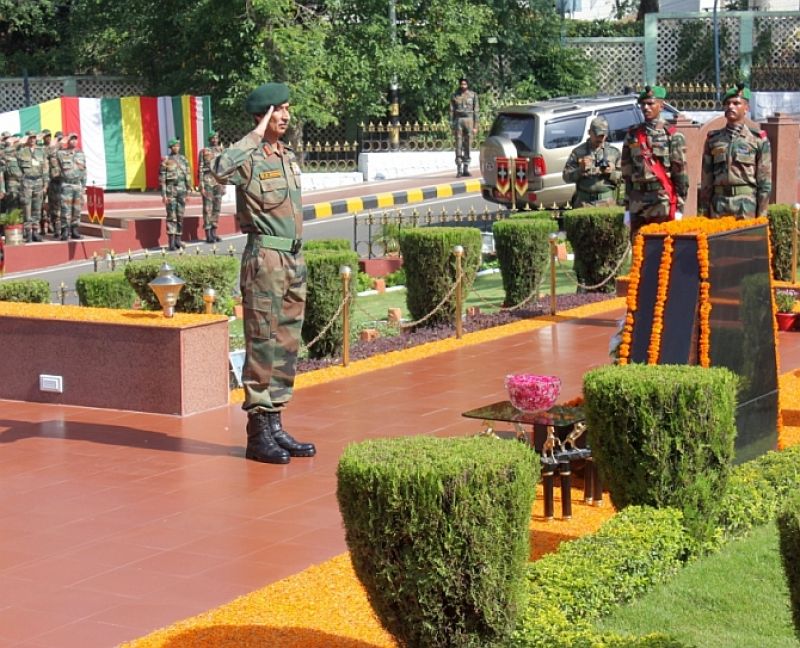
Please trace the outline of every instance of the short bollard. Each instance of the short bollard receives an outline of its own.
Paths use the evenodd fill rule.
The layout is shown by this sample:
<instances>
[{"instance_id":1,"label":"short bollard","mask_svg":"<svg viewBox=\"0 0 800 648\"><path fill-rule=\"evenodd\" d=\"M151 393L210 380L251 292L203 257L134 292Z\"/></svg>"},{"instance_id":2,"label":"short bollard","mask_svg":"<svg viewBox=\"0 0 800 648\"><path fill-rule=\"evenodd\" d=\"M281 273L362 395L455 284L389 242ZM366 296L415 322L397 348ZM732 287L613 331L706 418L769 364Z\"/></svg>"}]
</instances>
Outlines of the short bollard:
<instances>
[{"instance_id":1,"label":"short bollard","mask_svg":"<svg viewBox=\"0 0 800 648\"><path fill-rule=\"evenodd\" d=\"M543 457L541 461L543 487L544 505L544 517L545 521L552 521L554 516L554 476L557 463L552 458Z\"/></svg>"},{"instance_id":2,"label":"short bollard","mask_svg":"<svg viewBox=\"0 0 800 648\"><path fill-rule=\"evenodd\" d=\"M342 281L342 289L343 309L342 313L343 323L343 335L342 358L342 363L345 367L349 365L350 345L350 325L349 321L350 317L349 307L350 293L350 282L352 271L349 266L344 265L340 267L340 274Z\"/></svg>"},{"instance_id":3,"label":"short bollard","mask_svg":"<svg viewBox=\"0 0 800 648\"><path fill-rule=\"evenodd\" d=\"M571 519L572 515L571 498L571 466L569 458L563 458L558 460L558 470L560 475L562 508L562 519L567 520Z\"/></svg>"}]
</instances>

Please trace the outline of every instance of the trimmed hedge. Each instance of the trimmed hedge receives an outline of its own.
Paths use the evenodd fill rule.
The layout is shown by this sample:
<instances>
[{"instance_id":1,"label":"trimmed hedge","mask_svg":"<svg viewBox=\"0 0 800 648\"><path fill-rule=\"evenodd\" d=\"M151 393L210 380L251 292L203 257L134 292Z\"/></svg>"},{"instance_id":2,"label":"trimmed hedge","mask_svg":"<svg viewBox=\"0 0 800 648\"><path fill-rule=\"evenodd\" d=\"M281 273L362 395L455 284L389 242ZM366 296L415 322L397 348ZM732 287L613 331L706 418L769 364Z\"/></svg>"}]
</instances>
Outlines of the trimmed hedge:
<instances>
[{"instance_id":1,"label":"trimmed hedge","mask_svg":"<svg viewBox=\"0 0 800 648\"><path fill-rule=\"evenodd\" d=\"M628 245L629 233L624 224L624 207L609 207L603 208L586 207L563 212L563 224L567 238L572 246L575 255L574 270L579 283L589 286L596 286L613 274L613 278L600 287L590 291L608 293L615 291L615 279L619 271L614 272Z\"/></svg>"},{"instance_id":2,"label":"trimmed hedge","mask_svg":"<svg viewBox=\"0 0 800 648\"><path fill-rule=\"evenodd\" d=\"M780 513L777 518L777 524L779 532L781 557L791 600L793 621L797 638L800 639L800 492L794 492L785 502Z\"/></svg>"},{"instance_id":3,"label":"trimmed hedge","mask_svg":"<svg viewBox=\"0 0 800 648\"><path fill-rule=\"evenodd\" d=\"M528 445L488 437L440 438L417 436L361 442L348 447L339 461L337 494L353 566L381 623L403 646L507 646L520 612L525 608L525 565L528 559L530 512L540 466Z\"/></svg>"},{"instance_id":4,"label":"trimmed hedge","mask_svg":"<svg viewBox=\"0 0 800 648\"><path fill-rule=\"evenodd\" d=\"M557 223L549 218L530 218L498 221L493 224L493 235L505 293L505 306L517 305L527 298L539 285L542 279L548 273L549 243L550 234L557 231Z\"/></svg>"},{"instance_id":5,"label":"trimmed hedge","mask_svg":"<svg viewBox=\"0 0 800 648\"><path fill-rule=\"evenodd\" d=\"M791 257L792 253L791 246L793 222L791 205L786 204L776 204L768 206L767 216L769 221L769 231L772 254L772 268L773 278L778 280L787 281L791 280Z\"/></svg>"},{"instance_id":6,"label":"trimmed hedge","mask_svg":"<svg viewBox=\"0 0 800 648\"><path fill-rule=\"evenodd\" d=\"M712 541L721 510L720 495L725 492L734 454L736 392L739 379L727 369L671 365L627 365L601 367L584 375L583 389L589 442L615 506L619 509L633 504L654 506L660 508L672 506L682 510L689 533L702 545Z\"/></svg>"},{"instance_id":7,"label":"trimmed hedge","mask_svg":"<svg viewBox=\"0 0 800 648\"><path fill-rule=\"evenodd\" d=\"M231 315L233 308L233 295L237 289L240 263L238 258L225 255L187 256L174 256L167 259L157 257L132 261L125 265L124 274L147 309L158 311L161 307L155 294L148 285L158 274L165 261L172 267L175 274L186 282L179 295L176 306L177 311L193 313L203 313L205 309L203 294L204 288L211 287L217 292L215 311Z\"/></svg>"},{"instance_id":8,"label":"trimmed hedge","mask_svg":"<svg viewBox=\"0 0 800 648\"><path fill-rule=\"evenodd\" d=\"M79 276L76 281L76 289L81 307L82 306L121 309L130 309L136 298L136 293L122 271L87 273Z\"/></svg>"},{"instance_id":9,"label":"trimmed hedge","mask_svg":"<svg viewBox=\"0 0 800 648\"><path fill-rule=\"evenodd\" d=\"M358 255L354 251L320 247L305 254L305 260L308 271L307 297L304 322L302 329L302 338L306 343L314 340L335 315L342 301L342 281L339 267L346 265L352 268L350 290L354 299L357 292ZM334 356L341 352L344 332L342 319L339 315L325 334L308 349L310 358L320 358Z\"/></svg>"},{"instance_id":10,"label":"trimmed hedge","mask_svg":"<svg viewBox=\"0 0 800 648\"><path fill-rule=\"evenodd\" d=\"M15 280L4 280L0 281L0 301L35 303L50 303L51 292L49 283L41 279L17 279Z\"/></svg>"},{"instance_id":11,"label":"trimmed hedge","mask_svg":"<svg viewBox=\"0 0 800 648\"><path fill-rule=\"evenodd\" d=\"M316 239L314 240L308 240L303 242L303 251L307 253L329 251L349 251L352 249L352 245L350 241L346 239Z\"/></svg>"},{"instance_id":12,"label":"trimmed hedge","mask_svg":"<svg viewBox=\"0 0 800 648\"><path fill-rule=\"evenodd\" d=\"M452 252L454 245L461 245L464 249L462 268L464 275L461 292L465 295L473 283L481 260L482 238L480 230L472 227L425 227L402 229L399 233L401 250L406 277L406 297L409 314L413 320L418 320L432 312L452 288L455 281L455 257ZM453 323L455 314L455 295L441 309L427 320L427 324Z\"/></svg>"}]
</instances>

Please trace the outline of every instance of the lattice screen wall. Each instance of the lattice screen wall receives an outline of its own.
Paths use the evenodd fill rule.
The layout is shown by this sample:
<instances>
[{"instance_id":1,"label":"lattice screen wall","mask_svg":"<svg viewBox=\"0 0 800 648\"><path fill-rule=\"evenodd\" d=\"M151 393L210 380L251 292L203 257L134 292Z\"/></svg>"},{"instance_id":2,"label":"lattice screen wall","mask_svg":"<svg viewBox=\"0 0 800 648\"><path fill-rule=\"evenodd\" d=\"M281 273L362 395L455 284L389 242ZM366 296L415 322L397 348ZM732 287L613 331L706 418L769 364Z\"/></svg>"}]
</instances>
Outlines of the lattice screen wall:
<instances>
[{"instance_id":1,"label":"lattice screen wall","mask_svg":"<svg viewBox=\"0 0 800 648\"><path fill-rule=\"evenodd\" d=\"M28 80L30 99L30 104L35 105L65 95L85 97L106 97L135 96L145 94L145 89L143 84L135 80L113 77L78 77L60 78L35 77ZM23 78L0 79L0 112L18 110L25 106L25 87Z\"/></svg>"},{"instance_id":2,"label":"lattice screen wall","mask_svg":"<svg viewBox=\"0 0 800 648\"><path fill-rule=\"evenodd\" d=\"M596 66L596 93L617 94L622 93L626 87L637 87L644 84L644 38L623 39L619 38L612 39L596 38L567 39L567 44L581 50Z\"/></svg>"},{"instance_id":3,"label":"lattice screen wall","mask_svg":"<svg viewBox=\"0 0 800 648\"><path fill-rule=\"evenodd\" d=\"M765 55L757 56L752 68L752 84L754 88L766 90L795 90L800 87L800 16L772 16L768 14L760 14L754 19L753 38L756 43L771 43L772 47L767 47Z\"/></svg>"}]
</instances>

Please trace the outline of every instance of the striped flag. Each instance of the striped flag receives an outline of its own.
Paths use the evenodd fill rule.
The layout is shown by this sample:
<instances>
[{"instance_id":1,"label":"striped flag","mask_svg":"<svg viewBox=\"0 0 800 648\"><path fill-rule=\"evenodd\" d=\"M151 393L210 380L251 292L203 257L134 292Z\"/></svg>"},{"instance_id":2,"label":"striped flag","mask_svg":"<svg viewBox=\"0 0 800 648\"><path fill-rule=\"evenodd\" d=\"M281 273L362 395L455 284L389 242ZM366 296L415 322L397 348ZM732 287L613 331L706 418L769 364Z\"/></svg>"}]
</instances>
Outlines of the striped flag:
<instances>
[{"instance_id":1,"label":"striped flag","mask_svg":"<svg viewBox=\"0 0 800 648\"><path fill-rule=\"evenodd\" d=\"M51 131L74 132L80 136L79 143L87 158L87 185L94 184L109 190L158 189L158 175L161 158L168 154L167 141L175 136L181 140L183 154L190 162L195 186L199 185L197 162L198 153L205 145L212 129L210 96L183 96L173 97L150 97L92 98L64 97L19 110L0 114L0 130L23 133L28 130L39 131L46 128Z\"/></svg>"}]
</instances>

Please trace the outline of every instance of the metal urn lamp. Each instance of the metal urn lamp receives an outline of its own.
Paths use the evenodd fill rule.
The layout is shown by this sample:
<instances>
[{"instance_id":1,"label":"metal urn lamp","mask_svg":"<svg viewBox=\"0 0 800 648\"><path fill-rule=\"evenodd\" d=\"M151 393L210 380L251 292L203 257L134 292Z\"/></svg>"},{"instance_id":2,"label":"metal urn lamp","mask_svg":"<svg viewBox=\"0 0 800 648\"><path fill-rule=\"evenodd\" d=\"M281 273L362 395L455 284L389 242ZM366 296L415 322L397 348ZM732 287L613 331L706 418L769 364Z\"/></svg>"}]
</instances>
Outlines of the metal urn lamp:
<instances>
[{"instance_id":1,"label":"metal urn lamp","mask_svg":"<svg viewBox=\"0 0 800 648\"><path fill-rule=\"evenodd\" d=\"M175 275L172 267L167 263L163 263L157 277L147 284L156 295L163 309L163 313L164 317L173 317L175 312L175 307L179 293L185 284L185 281Z\"/></svg>"}]
</instances>

